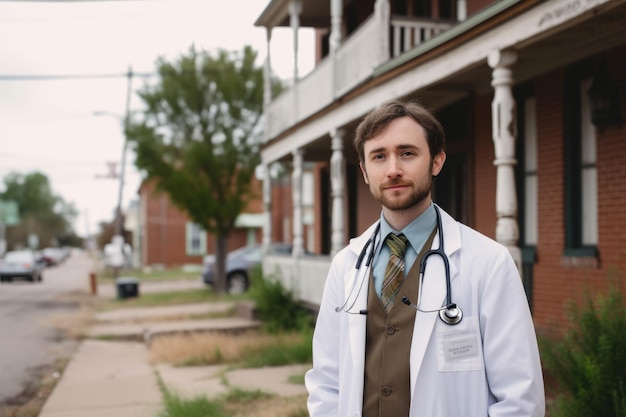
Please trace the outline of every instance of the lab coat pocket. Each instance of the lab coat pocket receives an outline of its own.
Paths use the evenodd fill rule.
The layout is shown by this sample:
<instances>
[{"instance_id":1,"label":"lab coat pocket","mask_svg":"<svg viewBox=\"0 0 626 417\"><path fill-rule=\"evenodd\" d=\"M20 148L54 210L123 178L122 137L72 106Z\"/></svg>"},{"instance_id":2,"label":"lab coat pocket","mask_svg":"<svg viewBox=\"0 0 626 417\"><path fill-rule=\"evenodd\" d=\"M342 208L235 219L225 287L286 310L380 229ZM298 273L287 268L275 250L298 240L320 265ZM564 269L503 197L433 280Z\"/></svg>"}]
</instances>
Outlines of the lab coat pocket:
<instances>
[{"instance_id":1,"label":"lab coat pocket","mask_svg":"<svg viewBox=\"0 0 626 417\"><path fill-rule=\"evenodd\" d=\"M438 368L439 372L477 371L483 368L482 338L480 332L478 317L466 317L461 322L456 325L446 325L440 326L437 330L437 346Z\"/></svg>"}]
</instances>

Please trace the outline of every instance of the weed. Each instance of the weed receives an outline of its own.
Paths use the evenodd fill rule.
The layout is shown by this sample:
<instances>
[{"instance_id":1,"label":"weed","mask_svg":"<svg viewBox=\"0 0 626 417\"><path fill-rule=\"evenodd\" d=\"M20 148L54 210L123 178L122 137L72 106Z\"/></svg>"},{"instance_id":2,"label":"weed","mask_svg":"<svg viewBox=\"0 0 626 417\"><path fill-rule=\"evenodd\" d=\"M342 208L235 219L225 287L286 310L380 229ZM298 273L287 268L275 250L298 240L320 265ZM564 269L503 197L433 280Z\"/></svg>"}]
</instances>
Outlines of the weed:
<instances>
[{"instance_id":1,"label":"weed","mask_svg":"<svg viewBox=\"0 0 626 417\"><path fill-rule=\"evenodd\" d=\"M203 396L198 396L191 399L185 399L174 394L168 393L164 394L164 409L159 415L159 417L226 417L221 404L209 400Z\"/></svg>"},{"instance_id":2,"label":"weed","mask_svg":"<svg viewBox=\"0 0 626 417\"><path fill-rule=\"evenodd\" d=\"M157 417L248 417L252 416L261 417L308 417L303 396L284 398L274 396L258 390L250 391L238 389L233 389L224 395L214 400L210 400L204 396L198 396L187 399L167 390L160 382L165 399L162 410Z\"/></svg>"}]
</instances>

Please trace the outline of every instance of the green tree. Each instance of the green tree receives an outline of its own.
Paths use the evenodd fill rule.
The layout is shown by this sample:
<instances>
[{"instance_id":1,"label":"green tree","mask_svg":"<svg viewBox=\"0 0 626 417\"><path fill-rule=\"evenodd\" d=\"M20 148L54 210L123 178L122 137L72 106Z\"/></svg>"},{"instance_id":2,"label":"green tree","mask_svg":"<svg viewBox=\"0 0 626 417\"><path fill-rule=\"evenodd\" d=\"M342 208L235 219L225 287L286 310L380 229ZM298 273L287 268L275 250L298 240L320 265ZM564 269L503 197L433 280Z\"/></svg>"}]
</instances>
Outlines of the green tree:
<instances>
[{"instance_id":1,"label":"green tree","mask_svg":"<svg viewBox=\"0 0 626 417\"><path fill-rule=\"evenodd\" d=\"M9 248L25 247L28 243L28 235L33 234L38 235L40 246L46 246L70 243L76 243L76 237L72 228L72 224L78 213L74 206L66 202L59 196L53 193L47 176L39 172L24 174L13 172L4 177L4 190L0 195L0 199L16 202L19 208L20 224L7 227L7 242Z\"/></svg>"},{"instance_id":2,"label":"green tree","mask_svg":"<svg viewBox=\"0 0 626 417\"><path fill-rule=\"evenodd\" d=\"M147 174L147 179L154 181L158 190L166 193L174 204L187 214L192 220L214 236L216 241L216 292L226 292L225 262L228 239L236 220L254 195L251 185L256 167L260 162L261 121L263 98L263 69L255 65L257 54L247 45L242 52L218 51L215 57L206 52L197 52L194 47L174 62L168 62L161 58L157 62L159 82L144 87L139 94L146 107L141 121L132 120L128 123L127 136L136 153L136 166Z\"/></svg>"}]
</instances>

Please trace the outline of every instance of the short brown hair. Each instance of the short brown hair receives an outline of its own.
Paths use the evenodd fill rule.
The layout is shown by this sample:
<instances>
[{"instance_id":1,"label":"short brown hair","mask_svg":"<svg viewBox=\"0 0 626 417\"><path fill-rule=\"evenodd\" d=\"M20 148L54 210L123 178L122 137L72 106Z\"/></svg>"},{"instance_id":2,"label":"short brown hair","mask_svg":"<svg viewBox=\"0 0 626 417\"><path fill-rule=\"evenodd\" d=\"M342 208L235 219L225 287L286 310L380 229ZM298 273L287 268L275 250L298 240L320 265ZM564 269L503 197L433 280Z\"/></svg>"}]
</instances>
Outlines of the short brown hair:
<instances>
[{"instance_id":1,"label":"short brown hair","mask_svg":"<svg viewBox=\"0 0 626 417\"><path fill-rule=\"evenodd\" d=\"M432 157L437 154L445 151L446 140L445 139L445 133L442 126L432 113L420 104L416 102L405 102L394 100L384 104L370 112L360 123L357 127L353 143L360 161L363 162L365 157L364 152L364 146L365 142L378 134L390 124L393 120L407 116L411 118L424 129L430 152Z\"/></svg>"}]
</instances>

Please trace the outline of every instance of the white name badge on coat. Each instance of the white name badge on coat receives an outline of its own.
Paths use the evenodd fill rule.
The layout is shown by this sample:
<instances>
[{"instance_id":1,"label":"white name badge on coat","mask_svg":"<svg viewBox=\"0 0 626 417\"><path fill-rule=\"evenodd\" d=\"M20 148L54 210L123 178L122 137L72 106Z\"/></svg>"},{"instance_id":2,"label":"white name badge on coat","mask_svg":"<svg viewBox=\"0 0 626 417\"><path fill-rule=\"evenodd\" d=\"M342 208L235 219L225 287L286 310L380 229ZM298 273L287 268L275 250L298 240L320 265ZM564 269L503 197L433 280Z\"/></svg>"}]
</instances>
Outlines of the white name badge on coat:
<instances>
[{"instance_id":1,"label":"white name badge on coat","mask_svg":"<svg viewBox=\"0 0 626 417\"><path fill-rule=\"evenodd\" d=\"M437 331L437 343L438 371L443 372L466 371L474 371L481 370L483 366L482 346L477 317L466 317L459 324L452 326L440 327Z\"/></svg>"}]
</instances>

